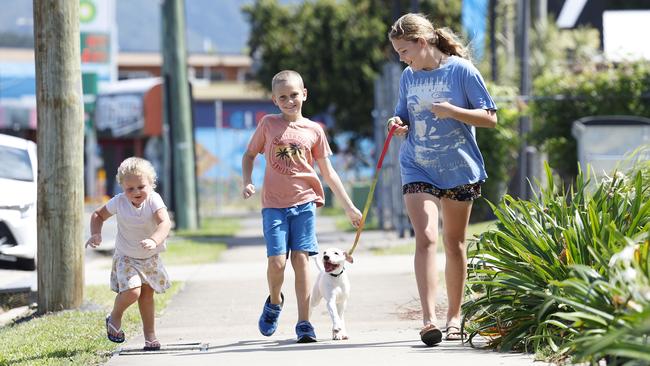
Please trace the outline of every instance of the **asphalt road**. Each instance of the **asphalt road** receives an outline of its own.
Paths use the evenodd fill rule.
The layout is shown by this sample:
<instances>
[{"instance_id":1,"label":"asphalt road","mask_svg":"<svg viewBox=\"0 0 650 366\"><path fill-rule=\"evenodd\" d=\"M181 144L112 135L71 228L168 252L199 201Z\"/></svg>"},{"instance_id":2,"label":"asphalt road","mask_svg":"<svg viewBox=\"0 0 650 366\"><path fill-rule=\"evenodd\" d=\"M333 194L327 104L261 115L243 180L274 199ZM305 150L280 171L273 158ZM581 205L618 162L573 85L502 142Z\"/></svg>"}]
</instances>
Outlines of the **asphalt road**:
<instances>
[{"instance_id":1,"label":"asphalt road","mask_svg":"<svg viewBox=\"0 0 650 366\"><path fill-rule=\"evenodd\" d=\"M112 251L114 247L115 236L117 231L116 222L113 218L105 222L102 232L103 242L98 250L86 249L84 262L85 266L86 279L86 283L94 283L101 280L94 274L106 266L110 266L110 261L112 257ZM34 292L37 288L37 271L27 271L17 268L15 262L5 261L0 261L0 290L23 287L30 287ZM84 240L79 245L83 246L90 233L89 224L92 208L87 208L84 215L83 224ZM108 273L104 276L108 279ZM104 278L104 282L108 281Z\"/></svg>"}]
</instances>

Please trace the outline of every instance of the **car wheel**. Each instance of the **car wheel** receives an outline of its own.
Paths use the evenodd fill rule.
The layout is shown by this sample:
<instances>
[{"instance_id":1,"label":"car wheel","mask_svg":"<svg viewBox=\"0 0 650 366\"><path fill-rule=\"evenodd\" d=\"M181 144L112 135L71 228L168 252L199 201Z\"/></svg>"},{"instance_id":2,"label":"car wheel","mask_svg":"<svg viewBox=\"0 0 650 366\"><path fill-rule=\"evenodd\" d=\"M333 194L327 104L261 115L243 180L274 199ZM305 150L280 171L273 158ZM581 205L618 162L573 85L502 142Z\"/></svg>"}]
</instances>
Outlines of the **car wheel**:
<instances>
[{"instance_id":1,"label":"car wheel","mask_svg":"<svg viewBox=\"0 0 650 366\"><path fill-rule=\"evenodd\" d=\"M18 268L25 270L29 270L31 271L36 269L36 263L35 259L23 258L18 258L17 263Z\"/></svg>"}]
</instances>

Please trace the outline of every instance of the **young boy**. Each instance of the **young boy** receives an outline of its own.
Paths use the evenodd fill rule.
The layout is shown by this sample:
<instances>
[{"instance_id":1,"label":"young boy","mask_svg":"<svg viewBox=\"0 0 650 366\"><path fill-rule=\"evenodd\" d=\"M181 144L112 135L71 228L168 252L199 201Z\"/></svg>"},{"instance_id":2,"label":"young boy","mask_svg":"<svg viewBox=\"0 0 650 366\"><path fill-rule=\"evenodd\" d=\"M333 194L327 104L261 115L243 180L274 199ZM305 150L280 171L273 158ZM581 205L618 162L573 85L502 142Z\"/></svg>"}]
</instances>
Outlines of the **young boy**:
<instances>
[{"instance_id":1,"label":"young boy","mask_svg":"<svg viewBox=\"0 0 650 366\"><path fill-rule=\"evenodd\" d=\"M316 342L315 332L309 320L310 285L309 276L309 257L318 253L318 246L315 234L315 208L324 205L324 190L313 165L315 159L325 181L343 205L347 216L355 227L359 225L362 215L349 198L338 175L331 165L328 156L332 154L323 129L316 123L302 116L301 108L308 95L301 77L296 71L287 70L277 73L272 80L272 102L279 107L281 114L267 115L262 118L251 139L242 160L243 188L242 195L246 200L256 192L251 179L254 160L257 154L264 154L266 161L262 199L263 228L268 257L267 278L270 295L266 300L258 323L260 332L266 336L271 336L277 328L278 320L285 299L281 291L287 259L290 255L291 263L295 273L295 286L298 309L298 322L295 329L298 343Z\"/></svg>"}]
</instances>

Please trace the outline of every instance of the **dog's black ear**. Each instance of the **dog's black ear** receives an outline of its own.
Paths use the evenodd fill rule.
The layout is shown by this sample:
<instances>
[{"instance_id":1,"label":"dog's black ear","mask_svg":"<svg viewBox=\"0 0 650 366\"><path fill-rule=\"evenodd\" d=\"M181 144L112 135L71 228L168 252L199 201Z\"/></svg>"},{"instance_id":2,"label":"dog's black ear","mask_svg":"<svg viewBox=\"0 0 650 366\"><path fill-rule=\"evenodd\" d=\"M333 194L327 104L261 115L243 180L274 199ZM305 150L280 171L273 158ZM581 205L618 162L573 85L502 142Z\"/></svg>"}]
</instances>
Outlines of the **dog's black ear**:
<instances>
[{"instance_id":1,"label":"dog's black ear","mask_svg":"<svg viewBox=\"0 0 650 366\"><path fill-rule=\"evenodd\" d=\"M346 261L350 262L348 263L353 263L354 261L353 257L346 252L344 252L345 257Z\"/></svg>"}]
</instances>

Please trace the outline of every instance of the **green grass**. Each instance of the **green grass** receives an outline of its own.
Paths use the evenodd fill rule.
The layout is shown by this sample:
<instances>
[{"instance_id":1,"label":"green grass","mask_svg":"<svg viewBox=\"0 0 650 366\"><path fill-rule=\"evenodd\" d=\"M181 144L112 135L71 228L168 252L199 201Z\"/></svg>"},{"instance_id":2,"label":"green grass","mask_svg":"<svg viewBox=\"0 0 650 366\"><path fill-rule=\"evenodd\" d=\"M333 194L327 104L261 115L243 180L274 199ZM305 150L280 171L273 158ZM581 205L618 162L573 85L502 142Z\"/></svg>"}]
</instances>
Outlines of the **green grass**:
<instances>
[{"instance_id":1,"label":"green grass","mask_svg":"<svg viewBox=\"0 0 650 366\"><path fill-rule=\"evenodd\" d=\"M381 255L398 255L413 254L415 251L415 239L413 239L413 242L409 244L385 248L373 248L372 251L374 254ZM495 225L496 221L486 221L484 222L475 223L469 225L466 235L467 240L475 237L486 231L494 225ZM443 252L444 248L442 244L442 234L439 237L439 244L437 248L439 252Z\"/></svg>"},{"instance_id":2,"label":"green grass","mask_svg":"<svg viewBox=\"0 0 650 366\"><path fill-rule=\"evenodd\" d=\"M193 240L187 240L180 238L176 238L168 241L167 248L161 255L166 266L175 265L184 265L208 263L217 261L223 251L227 249L226 244L218 242L209 242Z\"/></svg>"},{"instance_id":3,"label":"green grass","mask_svg":"<svg viewBox=\"0 0 650 366\"><path fill-rule=\"evenodd\" d=\"M356 232L357 229L353 227L346 215L341 216L336 218L335 224L337 229L341 231L350 232ZM373 216L369 220L365 222L363 230L378 230L379 226L378 220Z\"/></svg>"},{"instance_id":4,"label":"green grass","mask_svg":"<svg viewBox=\"0 0 650 366\"><path fill-rule=\"evenodd\" d=\"M166 265L185 265L207 263L213 262L217 260L222 252L227 249L226 243L218 242L219 238L232 237L240 228L239 220L235 218L216 218L212 217L203 219L199 228L195 230L179 230L175 231L174 236L168 240L167 250L161 254Z\"/></svg>"},{"instance_id":5,"label":"green grass","mask_svg":"<svg viewBox=\"0 0 650 366\"><path fill-rule=\"evenodd\" d=\"M47 314L9 325L0 329L0 365L95 365L105 363L116 347L115 343L110 342L106 337L104 318L112 305L115 294L104 285L85 287L85 300L83 308L93 310L70 310ZM124 315L122 327L128 338L141 333L141 325L137 305L130 307ZM158 315L164 309L172 297L180 288L182 283L174 282L171 288L163 294L154 296Z\"/></svg>"},{"instance_id":6,"label":"green grass","mask_svg":"<svg viewBox=\"0 0 650 366\"><path fill-rule=\"evenodd\" d=\"M17 365L95 365L105 363L117 346L106 338L104 318L111 308L116 294L105 285L84 287L84 304L81 309L58 312L23 320L0 329L0 366ZM173 238L169 240L167 251L162 254L165 265L199 264L217 261L220 255L226 248L225 244L212 241L206 243L203 235L189 236L194 239ZM128 338L141 334L141 323L137 305L133 305L128 309L123 318L122 327ZM208 236L217 237L236 232L237 226L233 220L216 220L200 230ZM179 282L173 282L172 287L163 294L154 296L158 316L162 312L170 300L183 284Z\"/></svg>"},{"instance_id":7,"label":"green grass","mask_svg":"<svg viewBox=\"0 0 650 366\"><path fill-rule=\"evenodd\" d=\"M321 216L333 217L335 220L335 225L337 230L347 232L355 232L356 228L353 227L345 213L342 207L322 207L316 213ZM373 215L364 225L364 230L374 230L378 229L378 222Z\"/></svg>"},{"instance_id":8,"label":"green grass","mask_svg":"<svg viewBox=\"0 0 650 366\"><path fill-rule=\"evenodd\" d=\"M230 237L240 230L240 221L236 218L212 217L203 219L199 229L193 230L176 230L174 235L189 238L198 238L221 237Z\"/></svg>"},{"instance_id":9,"label":"green grass","mask_svg":"<svg viewBox=\"0 0 650 366\"><path fill-rule=\"evenodd\" d=\"M323 216L339 216L344 214L344 212L341 208L332 206L330 207L322 207L317 210L317 214Z\"/></svg>"}]
</instances>

